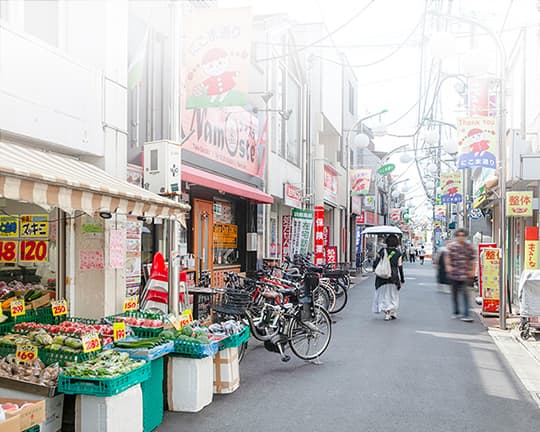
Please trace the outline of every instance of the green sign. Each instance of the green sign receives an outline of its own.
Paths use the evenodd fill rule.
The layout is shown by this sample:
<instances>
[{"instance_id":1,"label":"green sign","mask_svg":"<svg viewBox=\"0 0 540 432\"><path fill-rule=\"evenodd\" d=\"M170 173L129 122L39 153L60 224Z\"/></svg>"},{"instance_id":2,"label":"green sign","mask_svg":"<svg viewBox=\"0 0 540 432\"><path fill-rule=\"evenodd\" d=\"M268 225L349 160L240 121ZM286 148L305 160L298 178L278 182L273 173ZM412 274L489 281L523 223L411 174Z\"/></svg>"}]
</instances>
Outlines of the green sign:
<instances>
[{"instance_id":1,"label":"green sign","mask_svg":"<svg viewBox=\"0 0 540 432\"><path fill-rule=\"evenodd\" d=\"M388 163L390 164L386 164L380 167L377 171L380 175L386 175L391 173L392 172L393 172L396 167L396 165L392 163Z\"/></svg>"}]
</instances>

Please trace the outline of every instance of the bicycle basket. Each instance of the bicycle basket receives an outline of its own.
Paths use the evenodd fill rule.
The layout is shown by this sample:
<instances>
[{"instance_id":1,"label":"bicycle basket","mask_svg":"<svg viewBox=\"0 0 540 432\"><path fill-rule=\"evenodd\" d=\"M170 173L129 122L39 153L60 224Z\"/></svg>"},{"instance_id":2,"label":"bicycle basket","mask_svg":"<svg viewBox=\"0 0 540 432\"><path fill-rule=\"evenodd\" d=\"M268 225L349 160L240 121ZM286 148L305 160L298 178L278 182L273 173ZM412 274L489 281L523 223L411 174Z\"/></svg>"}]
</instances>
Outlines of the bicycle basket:
<instances>
[{"instance_id":1,"label":"bicycle basket","mask_svg":"<svg viewBox=\"0 0 540 432\"><path fill-rule=\"evenodd\" d=\"M231 288L225 290L220 294L218 294L213 297L212 301L211 309L216 312L224 314L236 315L240 315L244 314L246 309L252 301L252 297L246 290Z\"/></svg>"}]
</instances>

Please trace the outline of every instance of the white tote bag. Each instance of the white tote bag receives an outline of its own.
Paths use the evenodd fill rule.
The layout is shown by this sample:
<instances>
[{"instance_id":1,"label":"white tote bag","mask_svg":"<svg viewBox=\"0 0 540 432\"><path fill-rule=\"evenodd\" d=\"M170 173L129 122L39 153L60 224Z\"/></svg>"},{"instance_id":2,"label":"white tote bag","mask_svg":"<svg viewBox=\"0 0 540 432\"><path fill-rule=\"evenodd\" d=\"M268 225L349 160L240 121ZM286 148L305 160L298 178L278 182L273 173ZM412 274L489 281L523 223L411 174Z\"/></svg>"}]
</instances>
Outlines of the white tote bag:
<instances>
[{"instance_id":1,"label":"white tote bag","mask_svg":"<svg viewBox=\"0 0 540 432\"><path fill-rule=\"evenodd\" d=\"M387 250L385 248L384 250L384 255L379 262L376 268L375 269L375 274L379 277L383 279L388 279L392 276L391 270L391 266L389 258L387 254Z\"/></svg>"}]
</instances>

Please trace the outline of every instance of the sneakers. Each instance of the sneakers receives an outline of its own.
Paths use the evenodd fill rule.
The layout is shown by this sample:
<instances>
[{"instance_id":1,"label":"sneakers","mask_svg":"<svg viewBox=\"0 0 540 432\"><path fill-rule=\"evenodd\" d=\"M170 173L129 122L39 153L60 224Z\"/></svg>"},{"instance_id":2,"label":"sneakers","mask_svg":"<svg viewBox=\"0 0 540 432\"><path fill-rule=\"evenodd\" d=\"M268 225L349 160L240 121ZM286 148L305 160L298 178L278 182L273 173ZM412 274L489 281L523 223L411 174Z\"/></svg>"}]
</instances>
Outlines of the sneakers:
<instances>
[{"instance_id":1,"label":"sneakers","mask_svg":"<svg viewBox=\"0 0 540 432\"><path fill-rule=\"evenodd\" d=\"M450 317L453 319L457 319L462 317L462 315L460 314L454 314Z\"/></svg>"},{"instance_id":2,"label":"sneakers","mask_svg":"<svg viewBox=\"0 0 540 432\"><path fill-rule=\"evenodd\" d=\"M473 322L473 319L472 318L468 316L465 316L461 318L461 321L466 322Z\"/></svg>"},{"instance_id":3,"label":"sneakers","mask_svg":"<svg viewBox=\"0 0 540 432\"><path fill-rule=\"evenodd\" d=\"M385 311L385 316L384 320L387 321L391 320L392 318L389 311L387 311L386 313Z\"/></svg>"}]
</instances>

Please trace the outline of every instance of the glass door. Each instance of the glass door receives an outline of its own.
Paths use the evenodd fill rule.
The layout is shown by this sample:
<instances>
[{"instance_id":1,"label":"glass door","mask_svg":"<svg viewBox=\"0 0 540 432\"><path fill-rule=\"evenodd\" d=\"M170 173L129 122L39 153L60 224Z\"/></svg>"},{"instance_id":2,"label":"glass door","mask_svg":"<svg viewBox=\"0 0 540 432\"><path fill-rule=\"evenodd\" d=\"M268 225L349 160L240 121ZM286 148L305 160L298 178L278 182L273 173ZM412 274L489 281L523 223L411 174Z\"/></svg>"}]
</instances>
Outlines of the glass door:
<instances>
[{"instance_id":1,"label":"glass door","mask_svg":"<svg viewBox=\"0 0 540 432\"><path fill-rule=\"evenodd\" d=\"M213 267L213 202L195 199L194 202L194 252L196 260L196 264L198 275L202 271L212 271Z\"/></svg>"}]
</instances>

